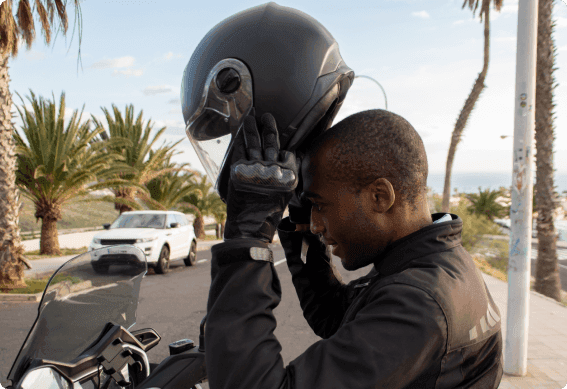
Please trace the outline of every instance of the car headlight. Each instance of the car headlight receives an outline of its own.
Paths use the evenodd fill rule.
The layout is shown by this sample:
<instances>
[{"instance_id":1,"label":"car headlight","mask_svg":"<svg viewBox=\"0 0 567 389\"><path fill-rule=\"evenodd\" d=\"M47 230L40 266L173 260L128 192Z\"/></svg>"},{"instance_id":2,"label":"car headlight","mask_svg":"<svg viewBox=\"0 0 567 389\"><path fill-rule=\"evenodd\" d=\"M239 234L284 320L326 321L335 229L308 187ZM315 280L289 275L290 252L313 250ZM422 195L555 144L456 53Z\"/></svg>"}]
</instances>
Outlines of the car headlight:
<instances>
[{"instance_id":1,"label":"car headlight","mask_svg":"<svg viewBox=\"0 0 567 389\"><path fill-rule=\"evenodd\" d=\"M155 241L157 238L157 236L153 236L155 237L144 238L136 239L136 243L142 243Z\"/></svg>"},{"instance_id":2,"label":"car headlight","mask_svg":"<svg viewBox=\"0 0 567 389\"><path fill-rule=\"evenodd\" d=\"M93 238L93 241L91 241L95 244L101 244L101 239L97 238Z\"/></svg>"}]
</instances>

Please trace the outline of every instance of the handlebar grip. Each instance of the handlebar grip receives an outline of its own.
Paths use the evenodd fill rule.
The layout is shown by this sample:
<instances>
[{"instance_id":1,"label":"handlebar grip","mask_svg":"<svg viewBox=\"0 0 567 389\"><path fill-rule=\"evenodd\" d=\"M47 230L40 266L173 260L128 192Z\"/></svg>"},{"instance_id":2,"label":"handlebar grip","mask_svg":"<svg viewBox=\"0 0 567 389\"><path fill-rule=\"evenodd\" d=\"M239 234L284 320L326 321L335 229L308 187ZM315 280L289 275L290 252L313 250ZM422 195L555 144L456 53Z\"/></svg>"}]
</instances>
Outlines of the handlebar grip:
<instances>
[{"instance_id":1,"label":"handlebar grip","mask_svg":"<svg viewBox=\"0 0 567 389\"><path fill-rule=\"evenodd\" d=\"M150 376L136 387L136 389L148 389L154 387L173 389L184 389L194 386L207 378L205 362L205 353L199 352L197 347L193 347L192 349L176 355L172 355L162 361L155 369L151 366L152 370Z\"/></svg>"}]
</instances>

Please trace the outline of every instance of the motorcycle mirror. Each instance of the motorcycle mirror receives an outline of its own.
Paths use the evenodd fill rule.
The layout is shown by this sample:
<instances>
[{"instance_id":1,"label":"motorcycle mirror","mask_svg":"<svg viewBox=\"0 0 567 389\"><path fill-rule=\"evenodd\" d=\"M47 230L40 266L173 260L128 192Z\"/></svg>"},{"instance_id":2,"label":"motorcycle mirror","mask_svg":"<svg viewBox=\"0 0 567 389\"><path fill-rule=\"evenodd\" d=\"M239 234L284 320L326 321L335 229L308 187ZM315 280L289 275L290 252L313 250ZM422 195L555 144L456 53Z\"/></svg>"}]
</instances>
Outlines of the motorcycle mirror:
<instances>
[{"instance_id":1,"label":"motorcycle mirror","mask_svg":"<svg viewBox=\"0 0 567 389\"><path fill-rule=\"evenodd\" d=\"M70 380L65 377L55 369L49 366L43 366L27 371L19 385L14 388L17 389L40 389L44 388L55 389L72 389L73 385Z\"/></svg>"},{"instance_id":2,"label":"motorcycle mirror","mask_svg":"<svg viewBox=\"0 0 567 389\"><path fill-rule=\"evenodd\" d=\"M102 225L104 226L103 227L105 230L109 230L110 228L111 223L110 225L110 223L106 223Z\"/></svg>"}]
</instances>

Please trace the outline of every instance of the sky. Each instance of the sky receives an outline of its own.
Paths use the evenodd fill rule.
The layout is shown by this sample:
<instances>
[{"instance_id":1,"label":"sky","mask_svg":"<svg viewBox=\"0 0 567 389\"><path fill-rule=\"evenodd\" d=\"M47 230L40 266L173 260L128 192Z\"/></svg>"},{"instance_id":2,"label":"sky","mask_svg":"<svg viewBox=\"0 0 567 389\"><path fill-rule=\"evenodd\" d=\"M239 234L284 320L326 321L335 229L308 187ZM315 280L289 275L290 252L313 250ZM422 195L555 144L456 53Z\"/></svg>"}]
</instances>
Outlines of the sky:
<instances>
[{"instance_id":1,"label":"sky","mask_svg":"<svg viewBox=\"0 0 567 389\"><path fill-rule=\"evenodd\" d=\"M167 126L163 139L169 142L183 139L177 149L183 152L173 159L178 162L189 162L193 168L204 171L185 134L179 96L182 74L195 48L208 31L225 18L243 10L264 3L256 1L194 1L166 0L153 1L83 0L81 4L83 29L80 47L82 66L78 65L78 34L73 35L72 6L67 39L60 34L54 43L47 46L39 32L31 51L21 47L19 55L10 62L11 93L18 92L25 100L31 90L37 95L58 99L65 91L68 118L73 109L84 109L83 116L103 118L102 106L110 109L113 103L123 112L126 105L134 104L136 114L143 109L144 119L151 119L156 129ZM483 65L483 25L460 0L353 0L349 1L279 0L277 4L298 9L320 21L338 41L343 60L356 74L375 78L386 91L389 110L406 118L423 138L428 157L430 175L444 173L450 139L456 120ZM457 151L453 167L454 173L506 173L512 171L516 45L518 0L505 0L500 13L491 8L491 37L490 62L484 90L474 108ZM557 0L554 7L556 56L555 123L555 167L558 173L567 174L567 111L561 108L567 106L567 3ZM335 123L347 116L363 110L385 107L382 90L370 80L357 78L351 88ZM19 97L14 95L14 104L21 105ZM22 122L16 114L16 125Z\"/></svg>"}]
</instances>

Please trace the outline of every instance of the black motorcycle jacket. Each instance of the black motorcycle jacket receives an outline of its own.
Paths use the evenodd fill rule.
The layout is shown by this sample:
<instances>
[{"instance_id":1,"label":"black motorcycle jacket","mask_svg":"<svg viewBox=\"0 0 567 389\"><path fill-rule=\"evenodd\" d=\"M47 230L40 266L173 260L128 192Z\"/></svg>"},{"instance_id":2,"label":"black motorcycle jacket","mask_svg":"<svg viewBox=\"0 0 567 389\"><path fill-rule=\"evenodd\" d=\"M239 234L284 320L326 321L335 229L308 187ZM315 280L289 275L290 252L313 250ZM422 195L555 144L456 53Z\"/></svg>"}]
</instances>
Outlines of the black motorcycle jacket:
<instances>
[{"instance_id":1,"label":"black motorcycle jacket","mask_svg":"<svg viewBox=\"0 0 567 389\"><path fill-rule=\"evenodd\" d=\"M277 228L304 316L315 333L322 338L284 368L280 352L282 347L274 335L276 323L273 313L281 299L281 287L267 245L260 241L243 240L222 243L213 247L212 280L207 308L208 312L205 336L207 373L211 389L230 388L265 389L302 388L498 388L502 374L502 342L499 311L471 257L461 245L462 222L458 216L451 215L453 220L427 226L389 245L376 260L369 274L347 284L342 283L325 247L315 235L293 231L296 227L285 218ZM433 220L439 219L443 214L434 214Z\"/></svg>"}]
</instances>

